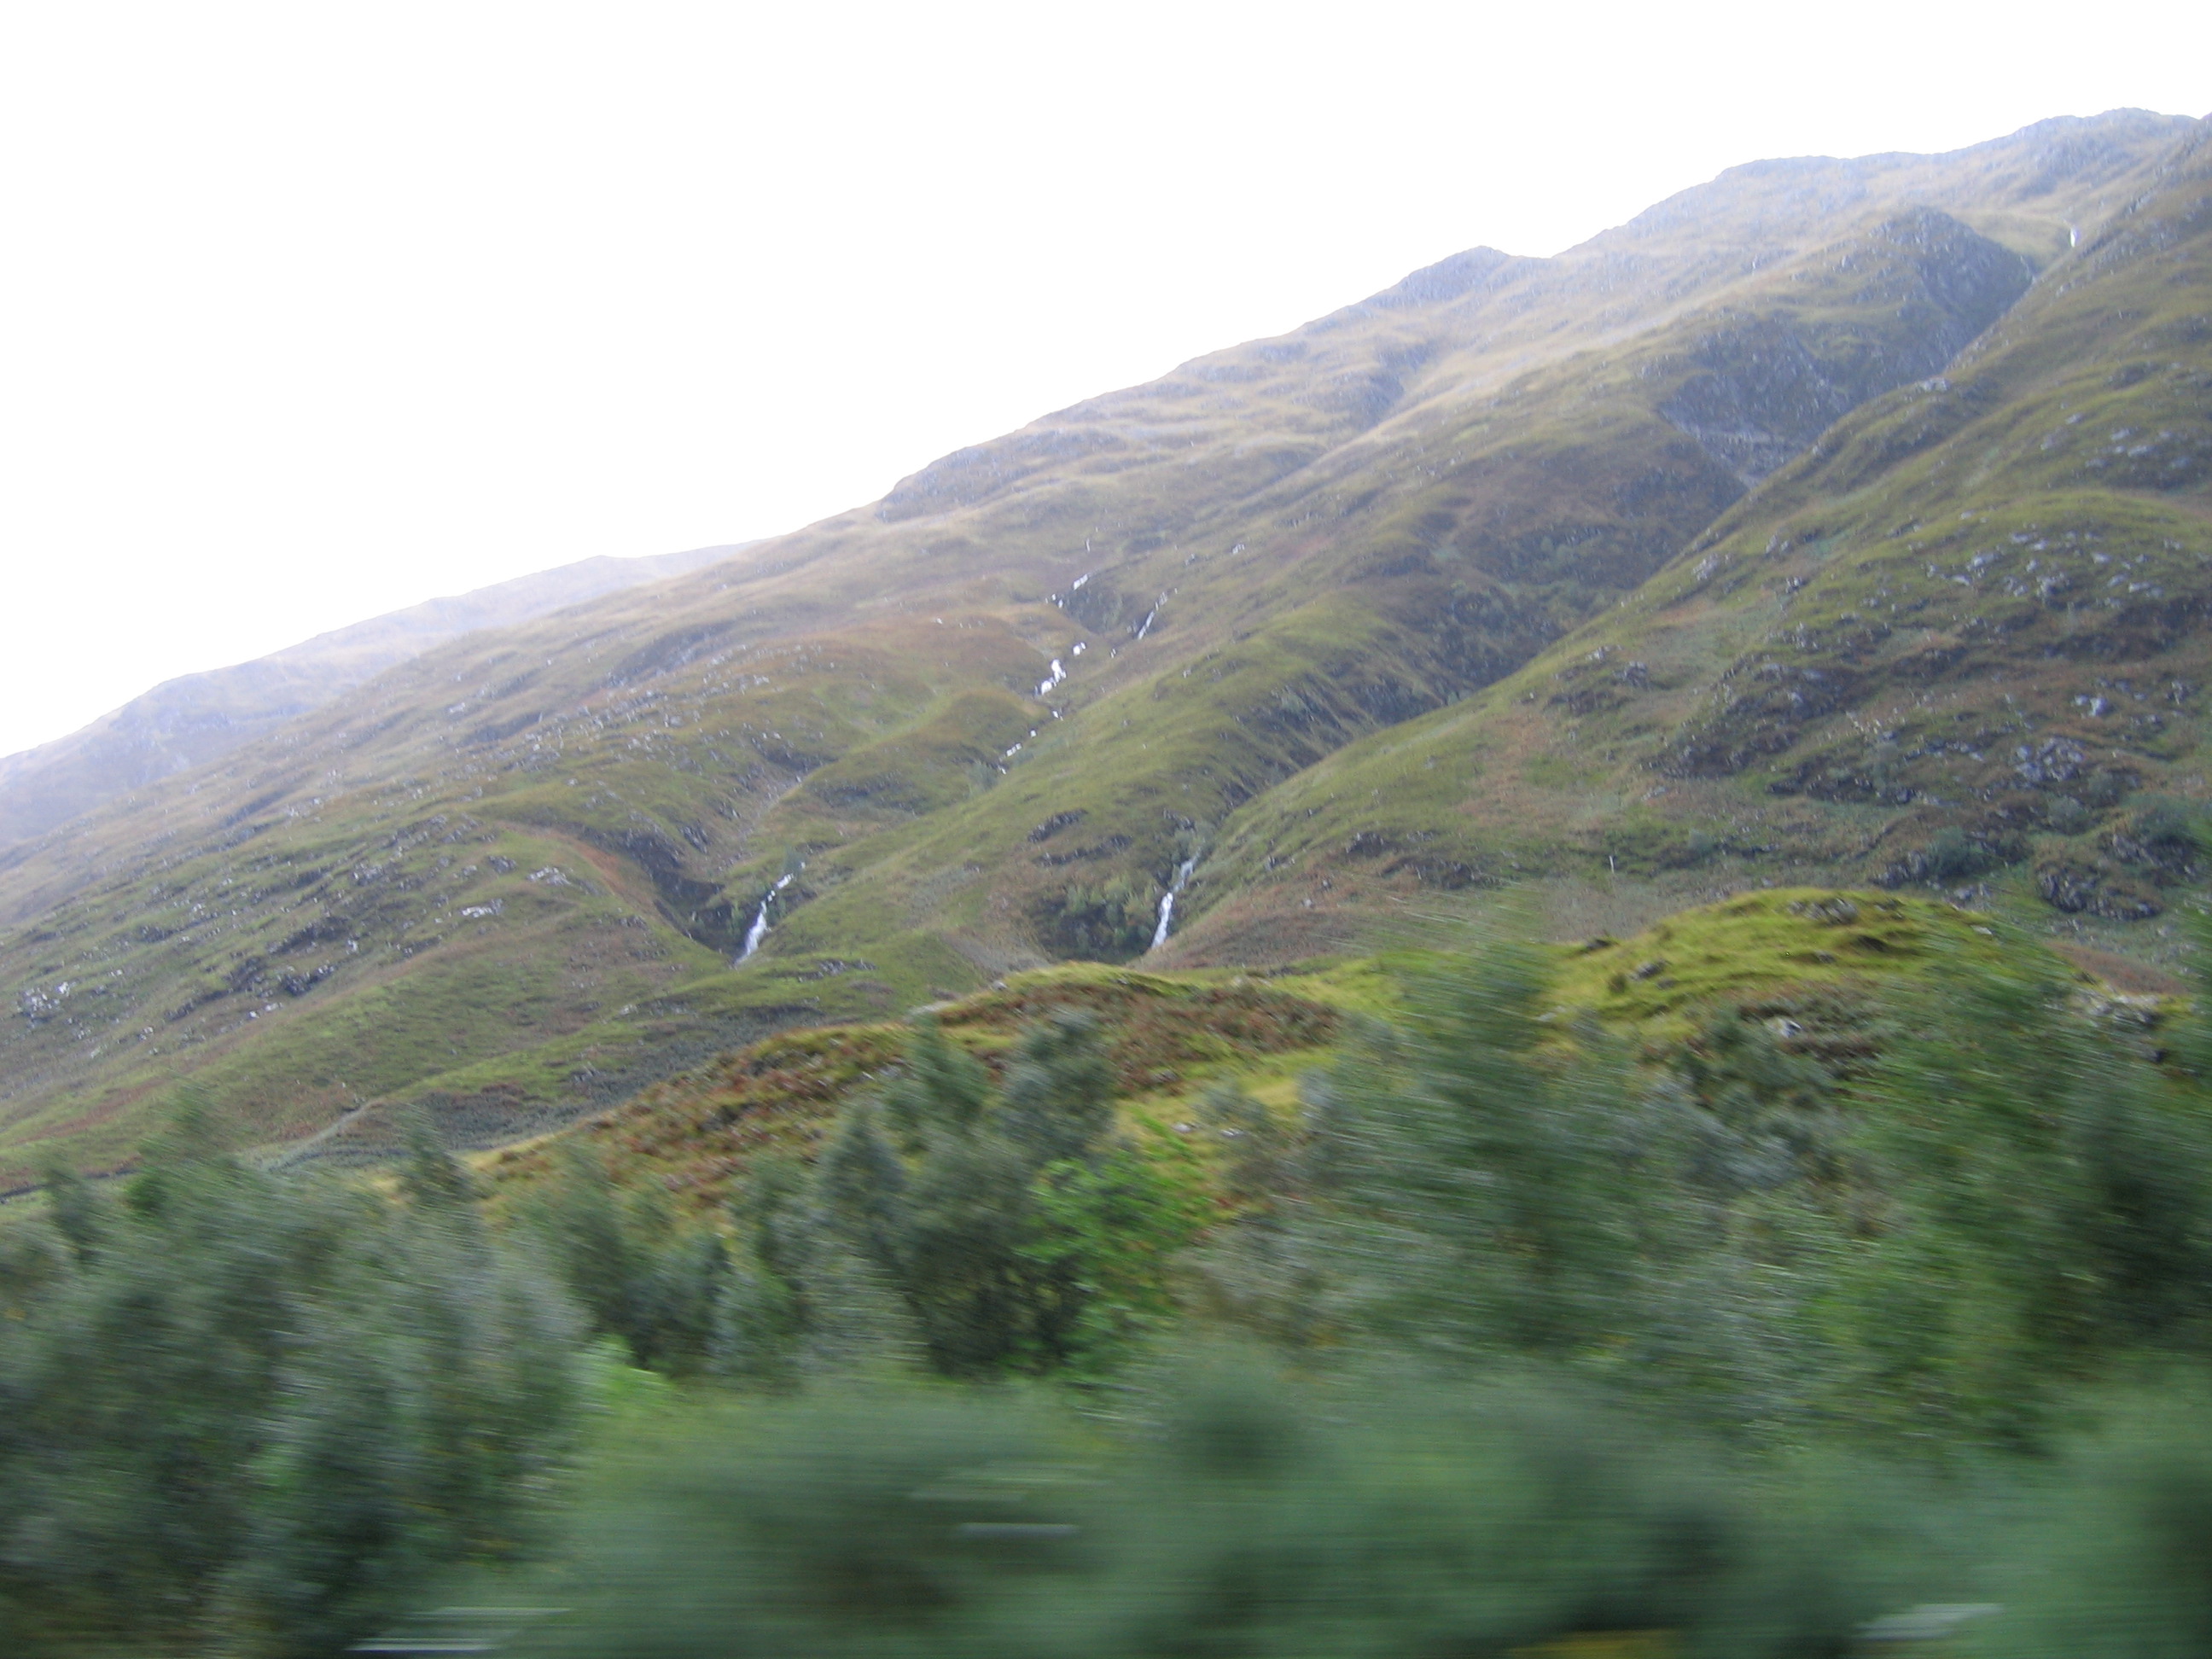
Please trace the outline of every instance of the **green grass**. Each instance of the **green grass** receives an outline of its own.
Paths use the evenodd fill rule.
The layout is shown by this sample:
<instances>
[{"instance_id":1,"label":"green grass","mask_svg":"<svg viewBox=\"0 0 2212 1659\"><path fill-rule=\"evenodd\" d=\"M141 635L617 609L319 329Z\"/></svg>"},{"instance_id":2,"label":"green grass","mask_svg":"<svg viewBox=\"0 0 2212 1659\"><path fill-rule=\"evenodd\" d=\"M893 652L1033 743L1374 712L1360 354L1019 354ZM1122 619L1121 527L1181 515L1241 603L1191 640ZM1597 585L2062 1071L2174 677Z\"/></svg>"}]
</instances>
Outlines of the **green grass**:
<instances>
[{"instance_id":1,"label":"green grass","mask_svg":"<svg viewBox=\"0 0 2212 1659\"><path fill-rule=\"evenodd\" d=\"M2072 971L2039 944L2001 932L1988 918L1930 901L1871 890L1795 888L1747 893L1712 906L1674 915L1625 940L1593 939L1571 951L1558 987L1563 1003L1590 1008L1607 1022L1650 1034L1678 1034L1691 1014L1723 1002L1879 980L1907 982L2037 956L2054 975Z\"/></svg>"}]
</instances>

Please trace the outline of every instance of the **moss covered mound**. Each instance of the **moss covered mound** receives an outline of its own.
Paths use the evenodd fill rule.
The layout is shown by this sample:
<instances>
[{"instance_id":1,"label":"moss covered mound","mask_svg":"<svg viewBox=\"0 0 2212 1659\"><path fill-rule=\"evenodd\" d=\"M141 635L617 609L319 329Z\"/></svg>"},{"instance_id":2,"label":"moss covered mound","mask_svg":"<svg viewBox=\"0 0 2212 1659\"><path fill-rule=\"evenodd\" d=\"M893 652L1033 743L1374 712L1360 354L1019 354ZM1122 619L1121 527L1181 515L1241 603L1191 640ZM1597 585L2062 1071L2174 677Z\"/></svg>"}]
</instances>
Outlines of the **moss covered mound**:
<instances>
[{"instance_id":1,"label":"moss covered mound","mask_svg":"<svg viewBox=\"0 0 2212 1659\"><path fill-rule=\"evenodd\" d=\"M2070 967L2040 943L2001 931L1989 918L1938 902L1874 890L1796 888L1748 892L1719 903L1677 914L1626 939L1595 939L1571 949L1561 969L1559 990L1564 1003L1592 1009L1607 1022L1655 1034L1676 1031L1695 1014L1722 1006L1757 1006L1801 994L1850 989L2033 961L2045 972L2068 975Z\"/></svg>"},{"instance_id":2,"label":"moss covered mound","mask_svg":"<svg viewBox=\"0 0 2212 1659\"><path fill-rule=\"evenodd\" d=\"M1746 1017L1782 1022L1797 1047L1834 1060L1870 1052L1872 1014L1885 991L1939 975L2024 966L2063 978L2077 971L2044 947L1947 904L1878 891L1802 889L1767 890L1676 914L1628 939L1596 939L1558 948L1557 997L1562 1010L1585 1010L1635 1042L1647 1061L1663 1065L1712 1019ZM1410 979L1452 972L1465 959L1443 953L1406 953L1310 964L1264 978L1225 972L1146 973L1081 963L1030 973L925 1012L996 1073L1029 1024L1068 1012L1088 1014L1104 1032L1117 1094L1134 1121L1173 1129L1207 1085L1229 1079L1282 1110L1295 1108L1298 1075L1332 1059L1351 1019L1395 1014ZM912 1028L874 1023L782 1032L647 1088L624 1104L556 1135L483 1155L479 1164L509 1198L550 1174L566 1145L590 1147L624 1182L654 1182L702 1207L720 1204L752 1158L778 1150L808 1156L839 1109L900 1066Z\"/></svg>"}]
</instances>

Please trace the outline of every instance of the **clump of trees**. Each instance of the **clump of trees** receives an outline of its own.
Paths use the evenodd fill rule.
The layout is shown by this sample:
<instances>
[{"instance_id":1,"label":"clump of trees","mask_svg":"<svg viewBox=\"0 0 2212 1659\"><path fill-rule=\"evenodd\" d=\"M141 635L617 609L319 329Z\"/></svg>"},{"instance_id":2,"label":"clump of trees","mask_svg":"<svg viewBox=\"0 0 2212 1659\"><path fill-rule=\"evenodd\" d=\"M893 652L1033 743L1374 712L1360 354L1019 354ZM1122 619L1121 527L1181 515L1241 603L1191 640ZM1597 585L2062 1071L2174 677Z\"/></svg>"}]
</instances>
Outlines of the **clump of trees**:
<instances>
[{"instance_id":1,"label":"clump of trees","mask_svg":"<svg viewBox=\"0 0 2212 1659\"><path fill-rule=\"evenodd\" d=\"M723 1230L680 1218L657 1190L623 1194L589 1155L576 1155L550 1189L522 1207L523 1222L599 1331L621 1340L635 1364L781 1388L864 1364L912 1364L950 1378L1099 1371L1174 1315L1173 1261L1218 1214L1201 1164L1178 1143L1146 1144L1116 1127L1112 1078L1099 1032L1087 1015L1065 1014L1032 1027L1007 1065L1004 1085L927 1019L916 1026L900 1074L842 1115L811 1166L788 1157L763 1158L753 1170Z\"/></svg>"},{"instance_id":2,"label":"clump of trees","mask_svg":"<svg viewBox=\"0 0 2212 1659\"><path fill-rule=\"evenodd\" d=\"M1148 878L1117 874L1092 885L1076 882L1043 902L1037 921L1054 947L1067 956L1113 962L1126 961L1144 952L1156 932L1160 891Z\"/></svg>"},{"instance_id":3,"label":"clump of trees","mask_svg":"<svg viewBox=\"0 0 2212 1659\"><path fill-rule=\"evenodd\" d=\"M1858 1021L1878 1037L1841 1067L1809 1060L1760 1019L1724 1010L1651 1066L1593 1024L1572 1024L1552 1006L1542 955L1510 945L1411 986L1402 1020L1369 1030L1312 1087L1301 1125L1250 1121L1227 1170L1249 1194L1195 1262L1246 1326L1313 1352L1389 1347L1468 1370L1535 1361L1771 1443L1835 1433L1889 1449L2035 1449L2078 1391L2146 1364L2202 1361L2212 1343L2212 1105L2200 1083L2208 1043L2194 1020L2172 1031L2162 1061L2134 1031L2084 1017L2072 984L2029 962L2001 970L1966 964Z\"/></svg>"},{"instance_id":4,"label":"clump of trees","mask_svg":"<svg viewBox=\"0 0 2212 1659\"><path fill-rule=\"evenodd\" d=\"M394 1204L356 1189L275 1178L224 1154L208 1133L205 1112L189 1109L133 1178L112 1194L57 1175L47 1221L8 1230L0 1324L0 1649L10 1653L198 1650L289 1656L337 1653L388 1620L445 1570L515 1559L540 1541L574 1418L576 1327L563 1296L491 1237L464 1173L427 1142L418 1146Z\"/></svg>"}]
</instances>

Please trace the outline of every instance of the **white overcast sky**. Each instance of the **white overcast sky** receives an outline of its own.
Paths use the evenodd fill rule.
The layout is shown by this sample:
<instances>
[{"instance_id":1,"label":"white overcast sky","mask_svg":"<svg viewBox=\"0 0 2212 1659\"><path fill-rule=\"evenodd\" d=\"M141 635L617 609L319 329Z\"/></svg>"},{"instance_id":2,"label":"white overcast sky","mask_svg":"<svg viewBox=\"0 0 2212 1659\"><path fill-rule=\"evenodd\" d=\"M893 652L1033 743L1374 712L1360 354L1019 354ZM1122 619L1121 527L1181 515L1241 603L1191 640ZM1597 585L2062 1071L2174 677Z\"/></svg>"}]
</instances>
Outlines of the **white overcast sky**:
<instances>
[{"instance_id":1,"label":"white overcast sky","mask_svg":"<svg viewBox=\"0 0 2212 1659\"><path fill-rule=\"evenodd\" d=\"M0 753L61 734L167 676L244 659L381 611L585 556L658 552L777 532L870 499L933 456L1217 347L1287 329L1466 246L1549 254L1733 163L1767 155L1953 149L2053 115L2130 105L2200 116L2212 109L2212 3L2158 0L2111 12L2038 3L1483 4L784 3L113 3L25 0L0 16Z\"/></svg>"}]
</instances>

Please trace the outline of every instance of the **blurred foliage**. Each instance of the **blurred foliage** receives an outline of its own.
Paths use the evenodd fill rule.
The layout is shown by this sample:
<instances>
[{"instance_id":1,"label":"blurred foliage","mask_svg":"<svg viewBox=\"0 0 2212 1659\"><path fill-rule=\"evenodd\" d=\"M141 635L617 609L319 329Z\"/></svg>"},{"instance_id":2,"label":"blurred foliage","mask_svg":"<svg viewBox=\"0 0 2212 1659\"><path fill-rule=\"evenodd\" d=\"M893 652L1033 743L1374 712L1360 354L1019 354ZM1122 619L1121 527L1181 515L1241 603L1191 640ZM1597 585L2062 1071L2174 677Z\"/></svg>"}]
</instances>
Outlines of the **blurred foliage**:
<instances>
[{"instance_id":1,"label":"blurred foliage","mask_svg":"<svg viewBox=\"0 0 2212 1659\"><path fill-rule=\"evenodd\" d=\"M2212 1404L2199 1377L2163 1378L2164 1387L2135 1387L2110 1402L2106 1428L2076 1438L2058 1468L2037 1484L2027 1518L2003 1543L2009 1570L1999 1582L2005 1613L1975 1629L1973 1650L2031 1659L2092 1653L2159 1659L2204 1653L2212 1644Z\"/></svg>"},{"instance_id":2,"label":"blurred foliage","mask_svg":"<svg viewBox=\"0 0 2212 1659\"><path fill-rule=\"evenodd\" d=\"M1923 1531L1937 1513L1928 1503L1882 1505L1867 1482L1844 1498L1823 1472L1759 1481L1714 1448L1654 1436L1654 1425L1536 1378L1474 1389L1403 1383L1323 1392L1287 1382L1252 1357L1230 1354L1163 1365L1124 1401L1123 1432L1110 1435L1005 1391L830 1390L794 1405L670 1420L618 1458L579 1513L576 1553L531 1596L568 1609L518 1641L519 1653L690 1659L731 1653L1376 1656L1414 1652L1504 1654L1593 1632L1645 1638L1687 1656L1843 1652L1861 1624L1940 1578L1946 1556Z\"/></svg>"},{"instance_id":3,"label":"blurred foliage","mask_svg":"<svg viewBox=\"0 0 2212 1659\"><path fill-rule=\"evenodd\" d=\"M1558 953L1501 938L1475 957L1415 963L1387 1019L1360 1017L1294 1108L1220 1081L1172 1126L1132 1113L1127 1070L1087 1011L1043 1007L1011 1045L981 1056L925 1016L816 1146L763 1145L713 1213L574 1149L492 1223L467 1171L421 1135L388 1193L266 1174L225 1154L188 1109L119 1192L57 1174L42 1213L0 1230L0 1612L9 1651L334 1655L368 1635L592 1654L1039 1652L1196 1656L1516 1651L1594 1639L1686 1654L1838 1653L1912 1597L2015 1606L1986 1627L2030 1651L2081 1652L2110 1630L2145 1654L2190 1650L2204 1618L2194 1540L2212 1482L2197 1385L2212 1330L2212 1139L2204 1017L2102 1000L2003 934L1928 935L1928 970L1879 988L1680 1009L1640 1047L1562 997ZM495 1573L487 1602L574 1609L490 1638L422 1611L470 1571ZM601 1431L580 1488L563 1480L583 1361ZM2004 1558L2044 1564L2033 1584L1995 1589ZM1242 1332L1229 1359L1192 1346Z\"/></svg>"},{"instance_id":4,"label":"blurred foliage","mask_svg":"<svg viewBox=\"0 0 2212 1659\"><path fill-rule=\"evenodd\" d=\"M275 1179L222 1152L202 1109L188 1104L134 1178L114 1196L59 1177L47 1222L10 1230L9 1316L0 1323L0 1626L9 1654L219 1645L222 1651L288 1656L333 1652L376 1627L439 1570L513 1557L537 1536L572 1419L572 1324L559 1297L498 1246L477 1218L465 1175L431 1147L419 1147L396 1206L356 1190Z\"/></svg>"},{"instance_id":5,"label":"blurred foliage","mask_svg":"<svg viewBox=\"0 0 2212 1659\"><path fill-rule=\"evenodd\" d=\"M2212 1333L2212 1115L2182 1063L2208 1049L2191 1016L2152 1048L2140 1025L2085 1014L2078 988L2039 953L1977 943L1887 1001L1793 1005L1806 1019L1717 1008L1643 1066L1605 1029L1558 1006L1542 953L1510 942L1415 984L1396 1024L1371 1026L1309 1085L1305 1121L1287 1147L1281 1131L1252 1137L1223 1167L1231 1185L1258 1185L1198 1261L1218 1311L1317 1355L1389 1345L1469 1368L1537 1358L1775 1444L1839 1434L1935 1454L2044 1444L2069 1395L2144 1357L2201 1356Z\"/></svg>"},{"instance_id":6,"label":"blurred foliage","mask_svg":"<svg viewBox=\"0 0 2212 1659\"><path fill-rule=\"evenodd\" d=\"M521 1230L533 1237L542 1258L558 1274L595 1330L620 1340L635 1365L679 1374L696 1371L708 1359L728 1267L728 1252L716 1231L683 1218L661 1188L651 1184L618 1191L602 1162L587 1148L568 1150L557 1179L520 1206Z\"/></svg>"},{"instance_id":7,"label":"blurred foliage","mask_svg":"<svg viewBox=\"0 0 2212 1659\"><path fill-rule=\"evenodd\" d=\"M1852 1410L1909 1433L2034 1443L2053 1395L2109 1373L2122 1355L2202 1352L2212 1302L2212 1126L2203 1096L2132 1053L2127 1037L2072 1012L2069 985L2027 970L1956 975L1934 1016L1914 1022L1866 1085L1863 1141L1883 1188L1884 1206L1869 1217L1836 1267L1832 1309L1847 1360L1838 1381Z\"/></svg>"}]
</instances>

